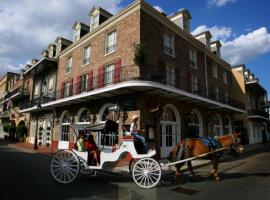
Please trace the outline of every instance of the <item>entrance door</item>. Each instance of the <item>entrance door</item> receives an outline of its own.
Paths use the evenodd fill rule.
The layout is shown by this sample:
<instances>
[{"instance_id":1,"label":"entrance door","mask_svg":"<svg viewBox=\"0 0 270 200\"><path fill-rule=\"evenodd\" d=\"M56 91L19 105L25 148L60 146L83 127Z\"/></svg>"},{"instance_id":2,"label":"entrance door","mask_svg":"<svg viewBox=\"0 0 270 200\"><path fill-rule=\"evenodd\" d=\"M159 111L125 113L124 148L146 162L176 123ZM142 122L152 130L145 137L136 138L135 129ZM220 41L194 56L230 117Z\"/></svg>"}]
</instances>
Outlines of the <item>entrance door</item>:
<instances>
[{"instance_id":1,"label":"entrance door","mask_svg":"<svg viewBox=\"0 0 270 200\"><path fill-rule=\"evenodd\" d=\"M177 110L174 106L169 104L163 108L163 112L161 117L160 126L160 148L161 158L164 158L169 156L169 154L174 146L180 141L180 117Z\"/></svg>"},{"instance_id":2,"label":"entrance door","mask_svg":"<svg viewBox=\"0 0 270 200\"><path fill-rule=\"evenodd\" d=\"M161 123L161 144L161 157L163 158L168 156L172 149L177 143L178 142L177 137L176 131L177 129L177 124L173 123Z\"/></svg>"}]
</instances>

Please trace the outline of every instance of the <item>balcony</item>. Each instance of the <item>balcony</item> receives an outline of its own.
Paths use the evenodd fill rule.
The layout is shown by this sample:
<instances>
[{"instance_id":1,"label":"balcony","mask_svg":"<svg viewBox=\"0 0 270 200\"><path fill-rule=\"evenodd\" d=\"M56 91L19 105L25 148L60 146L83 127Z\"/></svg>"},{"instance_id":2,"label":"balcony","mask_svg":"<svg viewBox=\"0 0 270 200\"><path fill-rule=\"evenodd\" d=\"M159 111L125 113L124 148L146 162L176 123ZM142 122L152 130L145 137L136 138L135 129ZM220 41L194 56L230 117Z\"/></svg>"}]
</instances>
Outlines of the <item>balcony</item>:
<instances>
[{"instance_id":1,"label":"balcony","mask_svg":"<svg viewBox=\"0 0 270 200\"><path fill-rule=\"evenodd\" d=\"M20 106L21 110L29 108L40 105L46 103L56 100L56 98L48 97L40 97L36 98L30 101L28 100L26 100L20 104Z\"/></svg>"},{"instance_id":2,"label":"balcony","mask_svg":"<svg viewBox=\"0 0 270 200\"><path fill-rule=\"evenodd\" d=\"M259 110L248 110L248 117L250 118L254 118L259 117L260 119L260 117L269 119L269 113L265 111Z\"/></svg>"},{"instance_id":3,"label":"balcony","mask_svg":"<svg viewBox=\"0 0 270 200\"><path fill-rule=\"evenodd\" d=\"M238 109L244 110L246 105L233 99L231 96L225 95L225 91L219 91L218 93L212 88L207 89L204 85L199 82L192 82L191 77L173 74L174 76L173 78L165 77L168 76L168 72L160 70L160 67L148 66L139 67L135 65L131 65L129 66L123 66L110 71L105 73L100 73L96 76L92 76L88 75L88 79L84 82L80 81L70 84L69 87L62 88L61 90L56 91L55 98L50 98L42 99L41 103L47 103L53 101L60 100L56 102L62 102L62 99L69 98L77 95L78 98L82 98L83 94L100 89L105 89L109 87L120 83L124 83L129 81L133 81L146 82L150 84L160 84L163 86L171 88L172 90L179 89L182 91L189 93L191 97L188 97L189 100L196 96L197 102L202 101L200 97L204 97L204 101L211 100L210 104L214 102L225 104L234 107ZM35 103L31 103L24 107L25 109L37 104ZM195 91L194 88L195 84L197 85ZM175 98L181 98L179 95ZM112 93L114 92L108 92L108 94ZM182 95L184 100L184 95Z\"/></svg>"}]
</instances>

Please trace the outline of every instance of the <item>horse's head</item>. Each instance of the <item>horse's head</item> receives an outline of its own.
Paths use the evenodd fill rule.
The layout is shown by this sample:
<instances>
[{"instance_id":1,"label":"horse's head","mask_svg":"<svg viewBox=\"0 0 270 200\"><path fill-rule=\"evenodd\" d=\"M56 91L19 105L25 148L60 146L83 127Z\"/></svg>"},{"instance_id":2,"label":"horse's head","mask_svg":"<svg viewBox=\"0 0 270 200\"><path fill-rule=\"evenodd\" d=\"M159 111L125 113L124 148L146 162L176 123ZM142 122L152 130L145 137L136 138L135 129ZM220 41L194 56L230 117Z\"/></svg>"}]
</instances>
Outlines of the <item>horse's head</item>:
<instances>
[{"instance_id":1,"label":"horse's head","mask_svg":"<svg viewBox=\"0 0 270 200\"><path fill-rule=\"evenodd\" d=\"M243 146L243 145L238 144L242 141L241 140L239 137L241 134L241 132L237 132L239 133L232 133L231 135L232 139L232 143L231 148L238 153L242 153L244 149Z\"/></svg>"}]
</instances>

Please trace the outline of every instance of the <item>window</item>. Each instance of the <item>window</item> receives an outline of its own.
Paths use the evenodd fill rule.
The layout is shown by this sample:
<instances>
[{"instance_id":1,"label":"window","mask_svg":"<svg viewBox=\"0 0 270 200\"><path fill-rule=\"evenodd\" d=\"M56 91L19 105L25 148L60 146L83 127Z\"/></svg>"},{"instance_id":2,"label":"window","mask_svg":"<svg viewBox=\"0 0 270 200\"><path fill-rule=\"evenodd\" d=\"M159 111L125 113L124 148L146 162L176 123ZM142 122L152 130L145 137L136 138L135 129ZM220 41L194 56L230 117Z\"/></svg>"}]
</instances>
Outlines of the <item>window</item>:
<instances>
[{"instance_id":1,"label":"window","mask_svg":"<svg viewBox=\"0 0 270 200\"><path fill-rule=\"evenodd\" d=\"M91 16L91 20L90 25L91 30L95 29L99 24L99 14L95 14L97 15Z\"/></svg>"},{"instance_id":2,"label":"window","mask_svg":"<svg viewBox=\"0 0 270 200\"><path fill-rule=\"evenodd\" d=\"M175 86L175 67L171 65L166 65L166 84L171 86Z\"/></svg>"},{"instance_id":3,"label":"window","mask_svg":"<svg viewBox=\"0 0 270 200\"><path fill-rule=\"evenodd\" d=\"M191 111L188 116L188 124L190 132L190 134L194 135L198 135L199 137L200 133L200 124L199 119L197 115L194 111Z\"/></svg>"},{"instance_id":4,"label":"window","mask_svg":"<svg viewBox=\"0 0 270 200\"><path fill-rule=\"evenodd\" d=\"M214 78L218 78L218 67L216 63L213 63L212 66L212 77Z\"/></svg>"},{"instance_id":5,"label":"window","mask_svg":"<svg viewBox=\"0 0 270 200\"><path fill-rule=\"evenodd\" d=\"M91 50L90 46L86 46L88 47L84 47L83 58L83 65L89 64L90 60L90 54Z\"/></svg>"},{"instance_id":6,"label":"window","mask_svg":"<svg viewBox=\"0 0 270 200\"><path fill-rule=\"evenodd\" d=\"M49 91L53 89L54 79L53 80L53 75L51 75L51 77L49 79L49 88L48 86Z\"/></svg>"},{"instance_id":7,"label":"window","mask_svg":"<svg viewBox=\"0 0 270 200\"><path fill-rule=\"evenodd\" d=\"M90 111L87 109L85 109L81 114L79 118L79 123L90 123Z\"/></svg>"},{"instance_id":8,"label":"window","mask_svg":"<svg viewBox=\"0 0 270 200\"><path fill-rule=\"evenodd\" d=\"M49 52L49 56L51 59L54 55L54 50L53 46L51 46Z\"/></svg>"},{"instance_id":9,"label":"window","mask_svg":"<svg viewBox=\"0 0 270 200\"><path fill-rule=\"evenodd\" d=\"M194 76L191 78L191 87L192 93L193 93L197 94L198 92L198 78Z\"/></svg>"},{"instance_id":10,"label":"window","mask_svg":"<svg viewBox=\"0 0 270 200\"><path fill-rule=\"evenodd\" d=\"M223 71L223 83L227 84L228 82L227 71Z\"/></svg>"},{"instance_id":11,"label":"window","mask_svg":"<svg viewBox=\"0 0 270 200\"><path fill-rule=\"evenodd\" d=\"M85 74L81 76L80 84L81 88L81 92L83 92L87 91L87 82L88 78L87 74Z\"/></svg>"},{"instance_id":12,"label":"window","mask_svg":"<svg viewBox=\"0 0 270 200\"><path fill-rule=\"evenodd\" d=\"M190 66L196 69L197 67L197 53L195 49L189 49L189 54Z\"/></svg>"},{"instance_id":13,"label":"window","mask_svg":"<svg viewBox=\"0 0 270 200\"><path fill-rule=\"evenodd\" d=\"M164 33L164 53L165 53L169 55L174 56L174 36L172 34Z\"/></svg>"},{"instance_id":14,"label":"window","mask_svg":"<svg viewBox=\"0 0 270 200\"><path fill-rule=\"evenodd\" d=\"M107 34L106 44L106 48L105 50L106 54L108 54L116 51L116 31L114 31Z\"/></svg>"},{"instance_id":15,"label":"window","mask_svg":"<svg viewBox=\"0 0 270 200\"><path fill-rule=\"evenodd\" d=\"M68 57L67 61L66 62L66 73L70 73L71 72L72 64L72 57Z\"/></svg>"},{"instance_id":16,"label":"window","mask_svg":"<svg viewBox=\"0 0 270 200\"><path fill-rule=\"evenodd\" d=\"M39 92L39 85L38 82L35 86L34 92L34 96L38 96Z\"/></svg>"},{"instance_id":17,"label":"window","mask_svg":"<svg viewBox=\"0 0 270 200\"><path fill-rule=\"evenodd\" d=\"M219 88L217 86L214 90L215 100L219 101Z\"/></svg>"},{"instance_id":18,"label":"window","mask_svg":"<svg viewBox=\"0 0 270 200\"><path fill-rule=\"evenodd\" d=\"M63 118L61 125L61 131L60 140L63 141L69 141L70 124L69 114L67 113L66 113Z\"/></svg>"},{"instance_id":19,"label":"window","mask_svg":"<svg viewBox=\"0 0 270 200\"><path fill-rule=\"evenodd\" d=\"M214 133L215 135L220 136L222 133L222 129L221 122L217 114L216 117L215 115L213 119L214 125L213 124Z\"/></svg>"},{"instance_id":20,"label":"window","mask_svg":"<svg viewBox=\"0 0 270 200\"><path fill-rule=\"evenodd\" d=\"M109 85L113 83L114 71L114 64L110 64L110 65L105 66L104 83L105 87L107 85Z\"/></svg>"},{"instance_id":21,"label":"window","mask_svg":"<svg viewBox=\"0 0 270 200\"><path fill-rule=\"evenodd\" d=\"M229 101L229 97L228 92L225 92L224 95L224 99L225 103L228 103Z\"/></svg>"},{"instance_id":22,"label":"window","mask_svg":"<svg viewBox=\"0 0 270 200\"><path fill-rule=\"evenodd\" d=\"M80 30L81 29L77 28L75 30L74 28L73 38L73 42L75 42L79 40L80 38Z\"/></svg>"},{"instance_id":23,"label":"window","mask_svg":"<svg viewBox=\"0 0 270 200\"><path fill-rule=\"evenodd\" d=\"M232 132L232 130L231 121L229 117L225 117L224 124L224 134L228 134Z\"/></svg>"},{"instance_id":24,"label":"window","mask_svg":"<svg viewBox=\"0 0 270 200\"><path fill-rule=\"evenodd\" d=\"M68 81L69 82L65 82L64 85L64 97L66 97L70 96L69 92L70 94L70 82Z\"/></svg>"}]
</instances>

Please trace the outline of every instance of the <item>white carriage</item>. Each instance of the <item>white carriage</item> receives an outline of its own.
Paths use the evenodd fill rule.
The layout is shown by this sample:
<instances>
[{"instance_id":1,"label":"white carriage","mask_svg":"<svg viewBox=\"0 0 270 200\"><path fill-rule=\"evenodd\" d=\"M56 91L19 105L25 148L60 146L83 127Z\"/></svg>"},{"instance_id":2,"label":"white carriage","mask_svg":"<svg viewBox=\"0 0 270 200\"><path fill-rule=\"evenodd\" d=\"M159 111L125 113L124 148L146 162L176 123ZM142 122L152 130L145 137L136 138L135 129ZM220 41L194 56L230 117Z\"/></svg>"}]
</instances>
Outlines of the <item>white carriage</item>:
<instances>
[{"instance_id":1,"label":"white carriage","mask_svg":"<svg viewBox=\"0 0 270 200\"><path fill-rule=\"evenodd\" d=\"M109 152L101 149L100 156L100 165L96 166L88 165L89 156L87 151L80 152L75 149L69 150L61 150L55 153L51 161L50 169L52 177L59 183L64 184L68 184L74 182L80 173L84 173L83 174L92 172L95 170L106 170L106 162L114 162L119 160L129 153L130 153L135 163L132 167L131 173L134 181L139 187L144 188L151 188L157 185L161 178L161 168L159 163L155 159L151 158L156 155L156 150L151 150L146 154L138 154L135 147L133 137L131 136L129 137L124 137L122 142L114 152Z\"/></svg>"}]
</instances>

